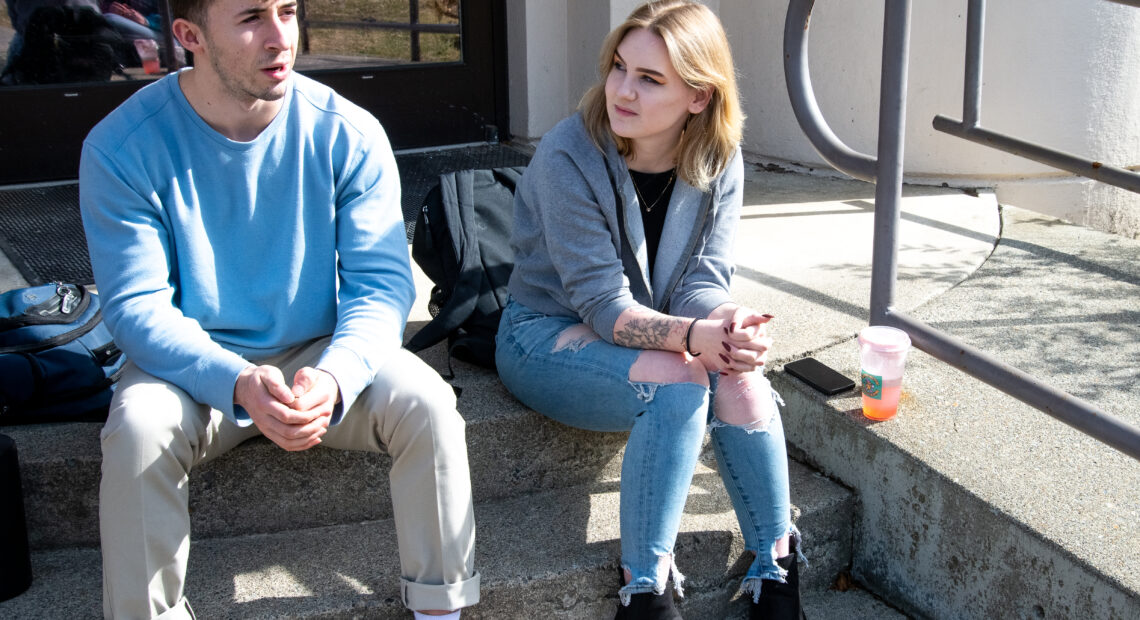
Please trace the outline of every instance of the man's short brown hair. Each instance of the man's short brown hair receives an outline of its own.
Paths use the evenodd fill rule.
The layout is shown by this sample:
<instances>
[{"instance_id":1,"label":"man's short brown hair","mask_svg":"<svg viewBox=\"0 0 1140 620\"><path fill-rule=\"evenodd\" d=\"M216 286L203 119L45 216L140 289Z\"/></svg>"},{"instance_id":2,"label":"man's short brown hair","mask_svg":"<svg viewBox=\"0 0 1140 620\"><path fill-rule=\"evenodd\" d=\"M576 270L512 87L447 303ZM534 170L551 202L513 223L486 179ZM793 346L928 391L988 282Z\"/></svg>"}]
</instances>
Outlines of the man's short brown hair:
<instances>
[{"instance_id":1,"label":"man's short brown hair","mask_svg":"<svg viewBox=\"0 0 1140 620\"><path fill-rule=\"evenodd\" d=\"M174 19L185 19L199 26L203 26L209 6L213 0L171 0L171 9Z\"/></svg>"}]
</instances>

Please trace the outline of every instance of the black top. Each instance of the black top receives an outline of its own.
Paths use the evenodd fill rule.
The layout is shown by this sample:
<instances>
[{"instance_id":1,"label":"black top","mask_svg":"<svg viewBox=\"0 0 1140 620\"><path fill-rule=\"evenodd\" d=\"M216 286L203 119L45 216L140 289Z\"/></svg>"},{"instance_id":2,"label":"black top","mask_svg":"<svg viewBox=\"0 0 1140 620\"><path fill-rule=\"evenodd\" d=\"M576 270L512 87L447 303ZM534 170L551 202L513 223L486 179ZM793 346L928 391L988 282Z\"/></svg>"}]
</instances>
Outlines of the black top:
<instances>
[{"instance_id":1,"label":"black top","mask_svg":"<svg viewBox=\"0 0 1140 620\"><path fill-rule=\"evenodd\" d=\"M649 271L652 276L657 251L664 225L672 192L675 185L675 169L659 173L644 173L631 170L630 174L639 199L647 247Z\"/></svg>"}]
</instances>

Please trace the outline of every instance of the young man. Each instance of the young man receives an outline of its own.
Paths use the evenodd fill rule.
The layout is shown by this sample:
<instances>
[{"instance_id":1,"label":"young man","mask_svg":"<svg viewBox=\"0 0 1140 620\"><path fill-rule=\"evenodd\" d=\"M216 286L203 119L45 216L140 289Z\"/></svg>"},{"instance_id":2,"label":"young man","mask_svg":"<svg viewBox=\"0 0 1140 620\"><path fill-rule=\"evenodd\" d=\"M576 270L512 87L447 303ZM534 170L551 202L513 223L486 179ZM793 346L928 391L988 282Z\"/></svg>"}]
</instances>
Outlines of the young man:
<instances>
[{"instance_id":1,"label":"young man","mask_svg":"<svg viewBox=\"0 0 1140 620\"><path fill-rule=\"evenodd\" d=\"M192 617L183 590L190 531L186 478L190 469L260 433L286 450L304 450L320 444L338 448L389 452L393 458L391 481L405 604L418 614L459 616L456 610L479 601L479 576L473 567L474 525L464 431L451 390L430 367L399 346L414 291L400 206L398 174L386 136L376 119L320 84L292 72L298 41L295 0L174 0L174 35L194 55L195 66L146 86L101 122L84 143L80 176L81 208L96 280L105 305L105 320L131 363L121 379L102 435L103 469L99 498L106 617Z\"/></svg>"}]
</instances>

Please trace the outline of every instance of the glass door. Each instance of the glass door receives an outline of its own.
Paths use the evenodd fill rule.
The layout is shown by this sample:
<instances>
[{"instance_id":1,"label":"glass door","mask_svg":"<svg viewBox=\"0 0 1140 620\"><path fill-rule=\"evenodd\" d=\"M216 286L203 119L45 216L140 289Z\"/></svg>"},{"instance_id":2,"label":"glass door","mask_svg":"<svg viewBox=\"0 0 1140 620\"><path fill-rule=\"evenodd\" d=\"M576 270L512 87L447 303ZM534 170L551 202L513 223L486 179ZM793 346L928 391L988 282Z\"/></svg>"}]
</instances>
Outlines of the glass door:
<instances>
[{"instance_id":1,"label":"glass door","mask_svg":"<svg viewBox=\"0 0 1140 620\"><path fill-rule=\"evenodd\" d=\"M300 52L295 69L329 85L374 114L383 123L395 148L403 149L496 140L506 129L504 0L299 0ZM76 178L81 141L92 126L140 87L191 61L169 33L169 0L5 0L7 11L0 19L0 140L0 184Z\"/></svg>"}]
</instances>

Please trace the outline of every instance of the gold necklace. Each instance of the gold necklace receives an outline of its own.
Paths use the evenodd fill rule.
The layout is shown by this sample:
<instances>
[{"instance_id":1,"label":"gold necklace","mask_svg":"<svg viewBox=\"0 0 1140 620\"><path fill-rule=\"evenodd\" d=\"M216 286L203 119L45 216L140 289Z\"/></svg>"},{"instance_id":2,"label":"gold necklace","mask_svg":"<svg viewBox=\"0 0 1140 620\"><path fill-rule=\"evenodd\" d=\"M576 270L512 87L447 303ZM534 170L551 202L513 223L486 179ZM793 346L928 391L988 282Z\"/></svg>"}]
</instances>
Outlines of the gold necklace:
<instances>
[{"instance_id":1,"label":"gold necklace","mask_svg":"<svg viewBox=\"0 0 1140 620\"><path fill-rule=\"evenodd\" d=\"M651 204L646 201L641 193L636 180L631 176L635 191L640 203L645 209L646 213L650 212L666 194L674 181L676 173L676 167L671 172L669 179L655 201Z\"/></svg>"}]
</instances>

